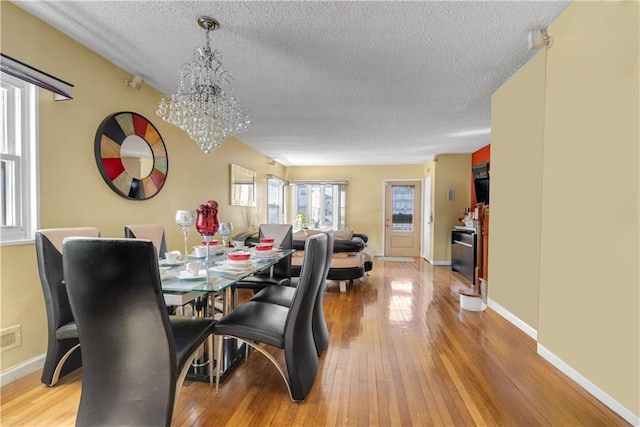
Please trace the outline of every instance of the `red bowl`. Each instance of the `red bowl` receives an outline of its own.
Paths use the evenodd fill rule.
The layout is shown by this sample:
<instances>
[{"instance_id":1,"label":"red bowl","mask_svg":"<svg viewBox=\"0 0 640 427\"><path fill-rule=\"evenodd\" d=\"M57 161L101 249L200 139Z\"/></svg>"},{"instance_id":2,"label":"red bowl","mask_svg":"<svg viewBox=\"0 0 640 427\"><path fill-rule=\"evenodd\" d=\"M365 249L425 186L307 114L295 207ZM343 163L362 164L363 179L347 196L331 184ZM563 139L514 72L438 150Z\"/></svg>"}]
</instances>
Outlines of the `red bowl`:
<instances>
[{"instance_id":1,"label":"red bowl","mask_svg":"<svg viewBox=\"0 0 640 427\"><path fill-rule=\"evenodd\" d=\"M272 250L273 246L274 245L270 245L260 244L261 245L257 245L256 248L257 251L267 251Z\"/></svg>"},{"instance_id":2,"label":"red bowl","mask_svg":"<svg viewBox=\"0 0 640 427\"><path fill-rule=\"evenodd\" d=\"M214 246L218 244L218 241L216 240L211 240L208 244L206 241L202 241L202 245L204 246L211 245L209 246Z\"/></svg>"},{"instance_id":3,"label":"red bowl","mask_svg":"<svg viewBox=\"0 0 640 427\"><path fill-rule=\"evenodd\" d=\"M260 243L267 244L273 244L275 240L274 238L260 238Z\"/></svg>"},{"instance_id":4,"label":"red bowl","mask_svg":"<svg viewBox=\"0 0 640 427\"><path fill-rule=\"evenodd\" d=\"M227 258L231 261L242 261L249 260L250 256L250 253L246 252L236 251L238 252L231 252L227 254Z\"/></svg>"}]
</instances>

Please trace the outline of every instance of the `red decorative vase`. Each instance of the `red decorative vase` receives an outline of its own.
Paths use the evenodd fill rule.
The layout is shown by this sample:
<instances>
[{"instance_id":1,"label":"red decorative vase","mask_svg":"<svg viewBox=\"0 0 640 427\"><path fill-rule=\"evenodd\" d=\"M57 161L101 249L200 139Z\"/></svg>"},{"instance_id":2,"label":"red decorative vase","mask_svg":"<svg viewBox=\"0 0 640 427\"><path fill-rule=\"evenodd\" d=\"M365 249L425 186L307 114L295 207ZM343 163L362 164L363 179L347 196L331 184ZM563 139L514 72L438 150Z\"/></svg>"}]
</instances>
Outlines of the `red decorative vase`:
<instances>
[{"instance_id":1,"label":"red decorative vase","mask_svg":"<svg viewBox=\"0 0 640 427\"><path fill-rule=\"evenodd\" d=\"M219 227L218 210L218 202L211 200L204 204L200 205L197 209L197 213L196 228L202 236L213 236L217 232Z\"/></svg>"}]
</instances>

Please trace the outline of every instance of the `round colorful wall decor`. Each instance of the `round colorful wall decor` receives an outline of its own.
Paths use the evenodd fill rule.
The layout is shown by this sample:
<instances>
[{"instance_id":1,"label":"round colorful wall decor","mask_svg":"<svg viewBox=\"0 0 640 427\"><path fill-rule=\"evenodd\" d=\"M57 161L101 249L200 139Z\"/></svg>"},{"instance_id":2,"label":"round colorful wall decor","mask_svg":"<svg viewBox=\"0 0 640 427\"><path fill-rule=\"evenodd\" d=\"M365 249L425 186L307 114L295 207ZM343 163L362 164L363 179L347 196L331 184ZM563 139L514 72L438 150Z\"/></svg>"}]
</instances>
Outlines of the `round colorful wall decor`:
<instances>
[{"instance_id":1,"label":"round colorful wall decor","mask_svg":"<svg viewBox=\"0 0 640 427\"><path fill-rule=\"evenodd\" d=\"M128 199L137 200L143 200L148 199L156 195L164 185L168 170L168 159L165 145L157 129L145 117L133 112L118 112L106 117L98 128L95 139L94 150L98 168L104 180L117 194Z\"/></svg>"}]
</instances>

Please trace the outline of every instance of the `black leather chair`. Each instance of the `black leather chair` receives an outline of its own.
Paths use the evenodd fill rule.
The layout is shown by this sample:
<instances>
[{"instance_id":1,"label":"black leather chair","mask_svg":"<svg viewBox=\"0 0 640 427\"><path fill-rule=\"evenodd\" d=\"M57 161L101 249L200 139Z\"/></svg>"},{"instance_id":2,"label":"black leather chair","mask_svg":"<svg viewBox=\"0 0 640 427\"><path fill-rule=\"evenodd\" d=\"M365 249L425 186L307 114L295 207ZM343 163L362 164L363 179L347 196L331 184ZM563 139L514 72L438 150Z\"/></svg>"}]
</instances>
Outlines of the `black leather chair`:
<instances>
[{"instance_id":1,"label":"black leather chair","mask_svg":"<svg viewBox=\"0 0 640 427\"><path fill-rule=\"evenodd\" d=\"M334 240L334 236L332 231L324 232L327 236L327 256L324 268L323 280L317 294L313 312L312 327L314 339L318 357L327 349L329 340L329 333L324 313L324 294L326 287L326 281L332 260ZM282 287L266 287L254 295L251 299L253 301L259 301L268 302L285 306L290 306L295 295L295 288L291 287Z\"/></svg>"},{"instance_id":2,"label":"black leather chair","mask_svg":"<svg viewBox=\"0 0 640 427\"><path fill-rule=\"evenodd\" d=\"M235 288L242 289L250 289L256 292L268 286L275 285L291 286L291 257L287 256L276 263L272 268L272 275L271 268L257 273L238 282ZM274 245L279 245L284 249L291 249L293 244L292 233L292 226L289 224L262 224L259 228L259 238L274 238Z\"/></svg>"},{"instance_id":3,"label":"black leather chair","mask_svg":"<svg viewBox=\"0 0 640 427\"><path fill-rule=\"evenodd\" d=\"M151 240L154 244L156 248L158 258L163 259L165 258L165 254L167 250L166 240L164 226L159 224L139 224L135 225L124 225L124 234L126 238L134 238Z\"/></svg>"},{"instance_id":4,"label":"black leather chair","mask_svg":"<svg viewBox=\"0 0 640 427\"><path fill-rule=\"evenodd\" d=\"M316 296L323 280L327 250L327 237L323 234L319 234L306 240L303 268L298 285L295 289L295 295L290 307L266 302L250 301L235 309L216 323L214 330L218 338L218 359L222 358L222 341L225 336L236 338L264 354L276 367L287 385L291 399L295 402L303 401L312 387L318 371L318 358L312 330L312 319ZM273 356L259 345L261 342L284 350L286 372ZM217 371L216 388L219 384L220 370Z\"/></svg>"},{"instance_id":5,"label":"black leather chair","mask_svg":"<svg viewBox=\"0 0 640 427\"><path fill-rule=\"evenodd\" d=\"M63 273L62 242L64 238L72 236L99 237L99 232L97 228L86 227L84 228L66 228L44 229L35 232L35 243L39 274L44 296L48 326L48 340L47 351L41 378L41 382L49 387L56 384L60 378L82 366L77 328L71 310L64 282Z\"/></svg>"},{"instance_id":6,"label":"black leather chair","mask_svg":"<svg viewBox=\"0 0 640 427\"><path fill-rule=\"evenodd\" d=\"M208 339L209 354L212 355L213 344L212 333L215 321L203 318L168 316L162 294L156 249L151 241L135 239L105 239L69 238L64 241L64 268L69 299L77 324L82 350L83 372L82 393L76 422L77 426L98 425L170 425L175 402L191 361L199 347ZM210 363L209 375L213 379L213 370Z\"/></svg>"}]
</instances>

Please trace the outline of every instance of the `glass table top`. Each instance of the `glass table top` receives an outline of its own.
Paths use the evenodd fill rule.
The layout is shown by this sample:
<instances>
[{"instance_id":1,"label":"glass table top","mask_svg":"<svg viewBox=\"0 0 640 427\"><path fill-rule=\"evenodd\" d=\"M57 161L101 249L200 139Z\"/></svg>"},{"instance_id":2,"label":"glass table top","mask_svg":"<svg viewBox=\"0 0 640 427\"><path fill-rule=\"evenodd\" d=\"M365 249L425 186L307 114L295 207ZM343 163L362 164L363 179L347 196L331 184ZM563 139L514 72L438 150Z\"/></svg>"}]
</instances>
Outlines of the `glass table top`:
<instances>
[{"instance_id":1,"label":"glass table top","mask_svg":"<svg viewBox=\"0 0 640 427\"><path fill-rule=\"evenodd\" d=\"M159 261L163 291L220 292L244 278L250 276L275 264L281 259L292 254L296 250L286 249L279 251L273 251L267 254L258 254L253 251L249 261L243 262L229 262L225 253L210 255L208 264L205 270L205 258L188 257L187 262L199 262L203 264L199 274L195 277L186 272L185 262L169 265L163 260Z\"/></svg>"}]
</instances>

